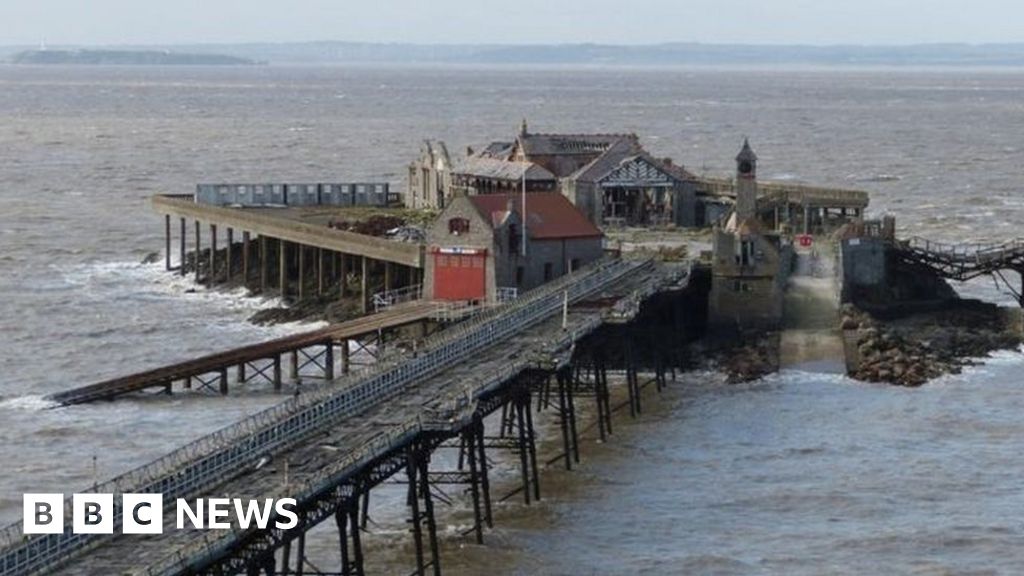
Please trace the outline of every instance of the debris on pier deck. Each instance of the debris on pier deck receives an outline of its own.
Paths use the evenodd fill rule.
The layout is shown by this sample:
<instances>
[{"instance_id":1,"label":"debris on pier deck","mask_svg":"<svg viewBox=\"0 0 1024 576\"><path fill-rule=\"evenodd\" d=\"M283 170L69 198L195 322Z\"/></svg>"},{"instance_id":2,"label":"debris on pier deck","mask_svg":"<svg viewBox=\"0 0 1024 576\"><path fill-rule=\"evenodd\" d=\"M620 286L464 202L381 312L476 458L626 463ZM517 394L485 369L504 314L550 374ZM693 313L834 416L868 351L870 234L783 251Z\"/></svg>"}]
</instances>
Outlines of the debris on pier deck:
<instances>
[{"instance_id":1,"label":"debris on pier deck","mask_svg":"<svg viewBox=\"0 0 1024 576\"><path fill-rule=\"evenodd\" d=\"M46 398L63 406L113 399L119 396L152 388L170 389L174 381L191 382L192 378L205 384L204 375L212 375L210 382L217 383L222 393L227 393L227 370L235 367L238 371L238 380L246 381L246 366L258 360L273 362L271 367L252 366L251 374L256 375L272 367L274 376L268 378L278 387L281 382L281 355L295 353L311 347L322 347L326 350L338 345L345 346L347 341L369 334L427 320L435 313L436 304L428 301L413 301L396 305L383 311L317 330L293 335L226 351L54 394ZM327 373L323 375L328 379L333 376L333 352L324 352L325 359L320 365Z\"/></svg>"},{"instance_id":2,"label":"debris on pier deck","mask_svg":"<svg viewBox=\"0 0 1024 576\"><path fill-rule=\"evenodd\" d=\"M430 338L415 355L392 353L373 367L335 380L330 387L293 399L201 439L143 467L96 487L94 491L161 492L168 503L179 497L275 498L285 493L296 499L302 521L297 529L284 532L272 528L206 531L174 528L174 514L164 516L169 524L161 535L40 535L22 539L19 524L0 533L0 570L6 574L52 573L57 574L156 574L255 573L255 567L268 567L281 547L286 565L291 541L299 538L300 563L305 532L330 516L338 519L343 547L343 573L362 573L357 529L351 535L356 565L345 559L349 536L342 522L374 485L405 469L412 485L428 486L428 453L446 438L476 433L483 478L474 472L473 487L482 489L488 504L482 418L504 406L519 412L517 450L522 460L524 481L539 497L529 391L523 378L532 370L553 371L566 370L576 343L601 327L611 314L621 320L653 294L686 286L686 268L659 265L650 260L611 260L584 268ZM416 549L423 551L423 530L429 534L433 566L437 566L436 528L429 489L410 491ZM588 302L615 302L613 309L595 305L576 306ZM419 572L425 572L423 554L418 555ZM271 466L253 465L268 458Z\"/></svg>"}]
</instances>

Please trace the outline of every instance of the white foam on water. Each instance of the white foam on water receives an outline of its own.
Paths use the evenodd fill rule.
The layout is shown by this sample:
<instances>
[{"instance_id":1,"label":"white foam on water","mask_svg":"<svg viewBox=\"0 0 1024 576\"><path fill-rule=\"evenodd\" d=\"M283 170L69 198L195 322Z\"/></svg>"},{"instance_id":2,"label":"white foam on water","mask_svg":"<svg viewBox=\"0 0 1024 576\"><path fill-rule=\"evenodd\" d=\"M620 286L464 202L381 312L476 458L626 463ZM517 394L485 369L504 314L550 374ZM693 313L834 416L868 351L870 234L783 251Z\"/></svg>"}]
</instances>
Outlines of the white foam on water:
<instances>
[{"instance_id":1,"label":"white foam on water","mask_svg":"<svg viewBox=\"0 0 1024 576\"><path fill-rule=\"evenodd\" d=\"M25 412L36 412L46 410L57 407L58 403L48 400L44 396L38 395L26 395L0 400L0 409Z\"/></svg>"}]
</instances>

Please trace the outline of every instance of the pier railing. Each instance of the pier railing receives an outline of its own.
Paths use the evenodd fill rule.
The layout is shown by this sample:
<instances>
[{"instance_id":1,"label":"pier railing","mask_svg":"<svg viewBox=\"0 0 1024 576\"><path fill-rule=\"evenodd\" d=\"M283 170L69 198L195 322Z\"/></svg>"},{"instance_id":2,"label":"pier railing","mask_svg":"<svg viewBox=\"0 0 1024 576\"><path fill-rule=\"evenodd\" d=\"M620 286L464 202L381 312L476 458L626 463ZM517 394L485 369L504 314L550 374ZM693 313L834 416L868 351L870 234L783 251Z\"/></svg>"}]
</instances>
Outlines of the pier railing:
<instances>
[{"instance_id":1,"label":"pier railing","mask_svg":"<svg viewBox=\"0 0 1024 576\"><path fill-rule=\"evenodd\" d=\"M397 289L387 290L373 294L372 301L375 312L379 312L392 307L397 304L420 299L422 296L422 285L418 284Z\"/></svg>"},{"instance_id":2,"label":"pier railing","mask_svg":"<svg viewBox=\"0 0 1024 576\"><path fill-rule=\"evenodd\" d=\"M91 492L115 494L115 518L121 518L120 497L126 493L162 493L166 502L187 497L236 475L247 464L251 464L266 454L284 449L315 431L396 395L409 383L440 371L468 358L473 354L557 312L565 294L570 301L576 301L643 265L643 261L603 260L554 281L505 306L485 311L468 323L431 337L419 355L410 359L394 354L383 357L378 364L360 370L340 379L335 386L282 403L190 443L150 463L91 488ZM102 536L71 533L69 517L63 534L29 536L23 535L20 521L0 532L0 574L26 574L54 564L102 540ZM65 503L66 509L71 509L70 497Z\"/></svg>"}]
</instances>

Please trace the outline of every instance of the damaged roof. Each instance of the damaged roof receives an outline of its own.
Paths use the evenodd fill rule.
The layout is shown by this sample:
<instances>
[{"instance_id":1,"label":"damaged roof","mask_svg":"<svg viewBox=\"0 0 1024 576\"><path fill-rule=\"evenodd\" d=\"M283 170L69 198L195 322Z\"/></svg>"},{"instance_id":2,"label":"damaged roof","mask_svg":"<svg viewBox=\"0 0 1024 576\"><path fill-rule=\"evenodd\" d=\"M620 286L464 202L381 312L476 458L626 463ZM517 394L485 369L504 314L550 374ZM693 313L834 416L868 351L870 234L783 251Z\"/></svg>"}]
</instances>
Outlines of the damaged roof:
<instances>
[{"instance_id":1,"label":"damaged roof","mask_svg":"<svg viewBox=\"0 0 1024 576\"><path fill-rule=\"evenodd\" d=\"M556 239L600 237L604 234L565 197L556 193L530 193L526 194L527 230L532 239ZM522 194L482 194L470 196L469 199L477 210L490 222L501 222L510 209L521 216ZM497 212L498 218L494 219Z\"/></svg>"}]
</instances>

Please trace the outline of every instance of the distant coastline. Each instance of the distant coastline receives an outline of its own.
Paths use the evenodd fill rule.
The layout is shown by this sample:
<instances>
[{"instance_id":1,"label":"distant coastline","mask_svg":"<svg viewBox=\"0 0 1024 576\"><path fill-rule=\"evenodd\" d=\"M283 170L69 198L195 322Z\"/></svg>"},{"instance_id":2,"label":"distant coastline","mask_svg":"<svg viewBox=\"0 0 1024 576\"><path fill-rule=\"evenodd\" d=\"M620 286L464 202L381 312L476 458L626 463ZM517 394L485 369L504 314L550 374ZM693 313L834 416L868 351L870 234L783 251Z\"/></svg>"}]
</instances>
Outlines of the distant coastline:
<instances>
[{"instance_id":1,"label":"distant coastline","mask_svg":"<svg viewBox=\"0 0 1024 576\"><path fill-rule=\"evenodd\" d=\"M21 51L10 57L10 62L14 64L47 65L80 65L163 66L241 66L262 64L258 60L229 55L175 52L168 50L94 50L90 49L74 50L40 50Z\"/></svg>"},{"instance_id":2,"label":"distant coastline","mask_svg":"<svg viewBox=\"0 0 1024 576\"><path fill-rule=\"evenodd\" d=\"M706 66L777 67L796 66L848 68L873 67L1024 68L1024 43L994 44L846 45L817 46L809 45L760 45L691 43L687 42L637 45L591 44L442 44L374 43L335 41L311 41L307 42L107 46L98 47L61 46L46 50L34 50L27 46L0 46L0 59L23 64L193 65L319 64L474 65L635 66Z\"/></svg>"}]
</instances>

